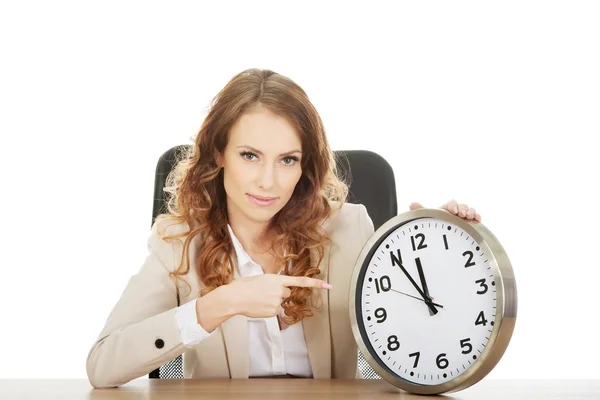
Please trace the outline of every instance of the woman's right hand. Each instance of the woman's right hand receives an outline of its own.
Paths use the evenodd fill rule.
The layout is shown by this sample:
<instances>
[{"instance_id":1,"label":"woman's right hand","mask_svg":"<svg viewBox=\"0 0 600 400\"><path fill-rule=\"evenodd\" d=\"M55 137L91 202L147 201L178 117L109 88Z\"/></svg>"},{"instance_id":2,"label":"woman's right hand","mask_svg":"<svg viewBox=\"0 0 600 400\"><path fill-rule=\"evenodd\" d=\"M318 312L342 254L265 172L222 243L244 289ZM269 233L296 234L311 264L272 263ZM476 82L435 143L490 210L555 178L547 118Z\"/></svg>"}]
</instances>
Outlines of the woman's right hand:
<instances>
[{"instance_id":1,"label":"woman's right hand","mask_svg":"<svg viewBox=\"0 0 600 400\"><path fill-rule=\"evenodd\" d=\"M331 285L322 280L308 277L301 277L271 274L263 274L234 281L229 286L230 301L233 303L237 313L254 318L266 318L275 316L279 314L282 301L291 295L291 291L290 287L310 287L320 289L330 289Z\"/></svg>"}]
</instances>

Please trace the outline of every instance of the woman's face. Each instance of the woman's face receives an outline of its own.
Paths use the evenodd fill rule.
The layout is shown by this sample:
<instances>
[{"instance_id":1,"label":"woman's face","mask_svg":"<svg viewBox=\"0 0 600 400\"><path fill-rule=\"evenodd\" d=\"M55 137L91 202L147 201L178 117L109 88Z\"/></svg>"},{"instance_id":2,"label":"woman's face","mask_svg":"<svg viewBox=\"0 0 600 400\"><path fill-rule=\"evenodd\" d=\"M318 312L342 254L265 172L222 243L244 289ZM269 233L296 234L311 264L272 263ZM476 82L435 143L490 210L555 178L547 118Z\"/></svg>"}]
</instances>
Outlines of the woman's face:
<instances>
[{"instance_id":1,"label":"woman's face","mask_svg":"<svg viewBox=\"0 0 600 400\"><path fill-rule=\"evenodd\" d=\"M220 160L224 169L224 185L227 196L227 205L230 220L242 221L243 220L262 223L268 222L273 216L283 208L291 197L302 173L300 160L302 155L302 150L300 136L293 126L285 119L261 107L253 109L241 116L231 129L228 143Z\"/></svg>"}]
</instances>

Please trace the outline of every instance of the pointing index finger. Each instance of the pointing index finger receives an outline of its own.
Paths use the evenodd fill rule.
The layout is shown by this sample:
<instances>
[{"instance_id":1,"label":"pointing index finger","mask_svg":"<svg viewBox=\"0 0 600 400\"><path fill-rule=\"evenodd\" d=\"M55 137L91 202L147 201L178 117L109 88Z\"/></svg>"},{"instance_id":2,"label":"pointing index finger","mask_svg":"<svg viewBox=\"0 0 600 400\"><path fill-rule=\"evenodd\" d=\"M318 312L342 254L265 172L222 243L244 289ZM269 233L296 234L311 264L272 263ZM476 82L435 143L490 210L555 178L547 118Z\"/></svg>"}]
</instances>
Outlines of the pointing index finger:
<instances>
[{"instance_id":1,"label":"pointing index finger","mask_svg":"<svg viewBox=\"0 0 600 400\"><path fill-rule=\"evenodd\" d=\"M322 280L317 279L308 277L286 276L282 276L282 284L287 287L291 286L306 287L312 287L326 289L330 289L333 287L326 282Z\"/></svg>"}]
</instances>

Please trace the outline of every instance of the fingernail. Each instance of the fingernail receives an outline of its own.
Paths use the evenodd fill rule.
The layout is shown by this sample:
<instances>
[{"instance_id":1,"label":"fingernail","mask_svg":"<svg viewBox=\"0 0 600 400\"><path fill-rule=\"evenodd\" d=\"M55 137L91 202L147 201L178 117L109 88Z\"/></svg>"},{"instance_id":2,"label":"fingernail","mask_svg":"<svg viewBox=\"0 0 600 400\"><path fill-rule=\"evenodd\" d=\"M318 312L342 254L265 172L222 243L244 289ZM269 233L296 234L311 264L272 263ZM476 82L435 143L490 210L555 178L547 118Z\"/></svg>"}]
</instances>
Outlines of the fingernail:
<instances>
[{"instance_id":1,"label":"fingernail","mask_svg":"<svg viewBox=\"0 0 600 400\"><path fill-rule=\"evenodd\" d=\"M458 212L458 208L456 207L454 207L453 210L454 213L457 213Z\"/></svg>"},{"instance_id":2,"label":"fingernail","mask_svg":"<svg viewBox=\"0 0 600 400\"><path fill-rule=\"evenodd\" d=\"M322 287L326 289L331 289L332 287L331 285L327 283L323 283Z\"/></svg>"}]
</instances>

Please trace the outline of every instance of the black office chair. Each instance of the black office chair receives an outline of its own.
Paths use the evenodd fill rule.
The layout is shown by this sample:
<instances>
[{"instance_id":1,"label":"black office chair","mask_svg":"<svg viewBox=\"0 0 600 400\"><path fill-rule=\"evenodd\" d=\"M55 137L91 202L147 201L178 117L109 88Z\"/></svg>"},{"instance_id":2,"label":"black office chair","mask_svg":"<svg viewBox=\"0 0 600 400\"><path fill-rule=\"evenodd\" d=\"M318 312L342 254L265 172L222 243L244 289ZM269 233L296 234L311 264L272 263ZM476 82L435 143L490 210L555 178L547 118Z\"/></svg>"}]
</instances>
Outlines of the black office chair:
<instances>
[{"instance_id":1,"label":"black office chair","mask_svg":"<svg viewBox=\"0 0 600 400\"><path fill-rule=\"evenodd\" d=\"M373 152L362 150L350 150L346 151L335 151L338 173L349 184L349 194L347 200L350 203L364 204L376 230L385 222L397 215L397 200L394 173L388 162L379 155ZM163 190L168 175L177 161L177 156L184 148L192 145L181 145L173 147L167 151L159 158L156 168L154 190L152 225L159 214L166 212L165 194ZM181 355L149 373L149 378L159 378L166 379L183 378L183 360ZM380 379L379 375L369 366L359 350L358 355L358 367L365 379Z\"/></svg>"}]
</instances>

